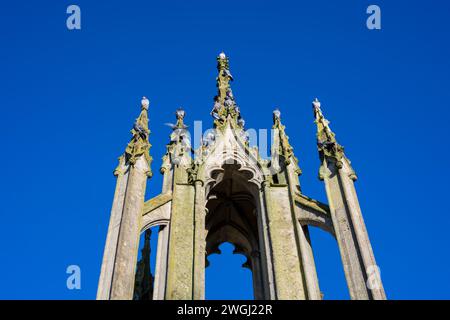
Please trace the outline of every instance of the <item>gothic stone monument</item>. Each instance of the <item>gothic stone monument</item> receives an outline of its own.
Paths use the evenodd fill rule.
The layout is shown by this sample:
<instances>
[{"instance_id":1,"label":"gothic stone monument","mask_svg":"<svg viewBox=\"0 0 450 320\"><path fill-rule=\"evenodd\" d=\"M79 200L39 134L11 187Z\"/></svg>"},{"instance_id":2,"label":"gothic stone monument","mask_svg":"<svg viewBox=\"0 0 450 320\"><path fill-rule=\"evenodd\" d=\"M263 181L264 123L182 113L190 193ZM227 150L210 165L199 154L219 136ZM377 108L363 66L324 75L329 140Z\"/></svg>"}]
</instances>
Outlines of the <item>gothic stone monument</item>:
<instances>
[{"instance_id":1,"label":"gothic stone monument","mask_svg":"<svg viewBox=\"0 0 450 320\"><path fill-rule=\"evenodd\" d=\"M220 252L218 246L224 242L231 242L235 247L235 252L245 255L247 259L246 265L252 272L255 299L286 299L297 300L322 298L319 286L308 229L310 224L334 235L339 248L351 299L386 299L354 186L356 176L342 146L337 141L322 113L320 102L316 99L313 103L313 111L317 128L317 145L321 164L319 176L324 183L329 204L321 203L302 194L298 177L301 172L282 123L279 110L273 111L273 140L269 159L262 159L256 147L250 147L239 108L236 103L230 87L232 79L227 56L222 52L218 57L217 94L211 114L214 119L214 130L208 133L197 150L192 150L184 119L185 112L179 108L161 168L163 176L162 193L148 201L144 197L148 178L152 177L148 121L149 100L143 97L141 112L132 129L132 137L114 172L117 179L96 299L205 299L205 269L208 264L207 255ZM154 276L149 273L150 228L159 225L156 264ZM141 259L137 262L140 236L146 232Z\"/></svg>"}]
</instances>

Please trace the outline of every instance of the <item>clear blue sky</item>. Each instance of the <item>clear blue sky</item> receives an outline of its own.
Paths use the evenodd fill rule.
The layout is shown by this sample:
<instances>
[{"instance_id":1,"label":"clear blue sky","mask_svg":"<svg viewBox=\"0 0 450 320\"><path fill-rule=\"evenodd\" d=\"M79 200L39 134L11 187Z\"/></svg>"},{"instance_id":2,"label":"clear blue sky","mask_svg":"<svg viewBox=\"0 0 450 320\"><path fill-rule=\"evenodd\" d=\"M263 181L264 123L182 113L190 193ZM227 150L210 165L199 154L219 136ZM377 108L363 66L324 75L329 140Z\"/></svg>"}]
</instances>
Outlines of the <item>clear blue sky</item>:
<instances>
[{"instance_id":1,"label":"clear blue sky","mask_svg":"<svg viewBox=\"0 0 450 320\"><path fill-rule=\"evenodd\" d=\"M450 298L449 237L450 211L447 204L450 178L448 121L450 117L450 62L449 25L450 5L448 1L373 1L261 1L56 1L37 1L3 1L0 5L0 121L2 182L0 186L0 298L93 299L95 295L115 184L112 172L130 137L129 129L139 112L139 99L145 94L151 101L150 118L154 177L148 184L147 199L159 193L161 186L159 168L170 130L164 123L173 121L173 111L181 105L186 109L188 125L198 119L211 124L209 113L215 92L216 56L223 49L229 56L234 77L233 90L249 129L271 127L273 107L279 106L303 173L301 182L304 194L326 202L324 186L317 178L319 164L311 106L314 96L320 98L325 113L359 176L357 188L364 216L388 297L393 299L422 298ZM250 272L239 269L243 256L231 256L225 243L225 254L211 257L211 267L207 269L207 298L251 297ZM321 288L327 299L348 297L337 246L331 236L314 229L312 236ZM377 3L382 9L382 30L372 32L366 28L366 7ZM80 5L82 14L82 30L70 32L66 27L66 7L71 4ZM66 266L78 264L82 271L82 290L66 290Z\"/></svg>"}]
</instances>

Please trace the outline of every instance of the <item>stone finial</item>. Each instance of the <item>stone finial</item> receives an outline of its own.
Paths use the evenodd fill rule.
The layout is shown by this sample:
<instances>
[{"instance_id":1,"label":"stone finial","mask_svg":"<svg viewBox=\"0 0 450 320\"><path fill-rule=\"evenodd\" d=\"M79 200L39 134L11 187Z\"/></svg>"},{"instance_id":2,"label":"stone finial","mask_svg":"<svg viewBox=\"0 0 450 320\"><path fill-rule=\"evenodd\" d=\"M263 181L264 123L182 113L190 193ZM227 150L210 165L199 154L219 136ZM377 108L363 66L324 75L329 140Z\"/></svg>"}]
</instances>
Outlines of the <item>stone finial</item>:
<instances>
[{"instance_id":1,"label":"stone finial","mask_svg":"<svg viewBox=\"0 0 450 320\"><path fill-rule=\"evenodd\" d=\"M148 163L150 168L152 159L149 153L151 145L149 142L149 137L150 131L148 125L148 113L149 101L145 96L141 100L141 111L138 117L134 122L133 127L131 131L132 135L132 139L128 144L125 150L125 156L126 162L129 162L131 164L135 164L137 160L140 156L144 156ZM148 175L151 176L151 170L149 170Z\"/></svg>"},{"instance_id":2,"label":"stone finial","mask_svg":"<svg viewBox=\"0 0 450 320\"><path fill-rule=\"evenodd\" d=\"M179 107L176 111L175 113L177 121L177 122L173 128L174 130L177 129L186 129L187 127L184 123L184 118L186 114L185 110L181 107Z\"/></svg>"},{"instance_id":3,"label":"stone finial","mask_svg":"<svg viewBox=\"0 0 450 320\"><path fill-rule=\"evenodd\" d=\"M225 59L228 57L226 55L223 51L219 54L219 58L221 59Z\"/></svg>"},{"instance_id":4,"label":"stone finial","mask_svg":"<svg viewBox=\"0 0 450 320\"><path fill-rule=\"evenodd\" d=\"M313 107L316 108L320 108L321 106L321 104L317 97L316 97L312 103Z\"/></svg>"},{"instance_id":5,"label":"stone finial","mask_svg":"<svg viewBox=\"0 0 450 320\"><path fill-rule=\"evenodd\" d=\"M280 112L279 108L275 108L273 111L273 114L274 118L279 119L280 119L281 115L281 110Z\"/></svg>"},{"instance_id":6,"label":"stone finial","mask_svg":"<svg viewBox=\"0 0 450 320\"><path fill-rule=\"evenodd\" d=\"M184 119L185 115L185 112L183 108L181 107L179 107L176 111L175 113L178 120L179 119Z\"/></svg>"},{"instance_id":7,"label":"stone finial","mask_svg":"<svg viewBox=\"0 0 450 320\"><path fill-rule=\"evenodd\" d=\"M280 128L282 127L281 122L281 112L278 107L273 110L273 128Z\"/></svg>"},{"instance_id":8,"label":"stone finial","mask_svg":"<svg viewBox=\"0 0 450 320\"><path fill-rule=\"evenodd\" d=\"M172 130L182 129L186 129L187 127L184 123L184 118L186 113L184 109L180 107L175 111L176 120L177 120L175 124L171 123L164 123L168 126L172 128Z\"/></svg>"},{"instance_id":9,"label":"stone finial","mask_svg":"<svg viewBox=\"0 0 450 320\"><path fill-rule=\"evenodd\" d=\"M141 107L147 110L148 110L149 106L149 102L150 103L148 99L144 96L143 95L141 102Z\"/></svg>"}]
</instances>

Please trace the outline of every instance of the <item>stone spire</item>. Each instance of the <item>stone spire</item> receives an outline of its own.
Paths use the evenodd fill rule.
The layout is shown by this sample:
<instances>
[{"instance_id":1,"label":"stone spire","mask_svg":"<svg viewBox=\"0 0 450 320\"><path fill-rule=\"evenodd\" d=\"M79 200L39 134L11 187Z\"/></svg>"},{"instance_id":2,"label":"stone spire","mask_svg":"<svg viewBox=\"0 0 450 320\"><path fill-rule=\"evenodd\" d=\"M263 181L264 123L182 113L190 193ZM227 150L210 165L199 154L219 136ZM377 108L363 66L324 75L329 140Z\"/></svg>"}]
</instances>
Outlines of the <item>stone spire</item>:
<instances>
[{"instance_id":1,"label":"stone spire","mask_svg":"<svg viewBox=\"0 0 450 320\"><path fill-rule=\"evenodd\" d=\"M298 159L294 155L293 148L290 144L289 139L285 131L285 126L281 122L281 112L277 107L273 112L273 124L272 128L275 132L275 133L279 138L278 142L278 150L273 150L272 153L276 153L279 155L283 156L286 165L290 164L292 159L294 160L296 174L301 175L301 170L298 166Z\"/></svg>"},{"instance_id":2,"label":"stone spire","mask_svg":"<svg viewBox=\"0 0 450 320\"><path fill-rule=\"evenodd\" d=\"M170 135L170 142L166 145L167 150L165 155L163 157L163 162L160 171L163 174L172 167L173 163L177 165L181 163L187 164L190 160L191 145L190 138L189 134L187 130L187 125L184 124L184 118L186 114L184 110L180 107L175 111L176 120L176 124L169 123L165 123L172 128L172 132Z\"/></svg>"},{"instance_id":3,"label":"stone spire","mask_svg":"<svg viewBox=\"0 0 450 320\"><path fill-rule=\"evenodd\" d=\"M331 130L329 126L329 122L323 115L321 108L321 102L316 98L312 103L315 120L317 127L317 144L321 161L326 157L332 158L336 161L336 165L338 168L342 167L342 160L345 156L344 152L344 148L336 141L335 134Z\"/></svg>"},{"instance_id":4,"label":"stone spire","mask_svg":"<svg viewBox=\"0 0 450 320\"><path fill-rule=\"evenodd\" d=\"M217 83L218 93L214 98L214 105L211 114L214 119L214 123L215 127L221 127L227 119L232 119L235 124L241 127L246 123L241 118L239 108L235 101L234 96L231 89L230 82L234 80L229 67L229 59L222 51L217 58L217 63L218 75L216 79Z\"/></svg>"},{"instance_id":5,"label":"stone spire","mask_svg":"<svg viewBox=\"0 0 450 320\"><path fill-rule=\"evenodd\" d=\"M119 300L132 299L134 291L136 277L137 249L139 245L139 236L141 229L141 219L143 210L146 187L146 181L151 175L151 166L152 159L149 152L151 146L149 142L148 114L149 100L143 96L141 103L141 111L131 130L132 138L119 160L119 164L114 173L117 177L116 186L109 224L97 294L97 299Z\"/></svg>"},{"instance_id":6,"label":"stone spire","mask_svg":"<svg viewBox=\"0 0 450 320\"><path fill-rule=\"evenodd\" d=\"M323 116L319 100L317 98L312 102L317 130L317 142L321 163L318 178L324 181L329 205L330 215L333 222L333 227L340 251L351 299L366 300L366 299L383 300L387 298L380 277L379 269L376 263L362 214L354 184L356 176L349 160L344 153L344 149L337 141L329 126L329 122Z\"/></svg>"},{"instance_id":7,"label":"stone spire","mask_svg":"<svg viewBox=\"0 0 450 320\"><path fill-rule=\"evenodd\" d=\"M149 153L151 145L149 142L150 131L148 127L148 116L149 100L144 96L141 101L141 111L139 116L136 120L131 131L132 135L133 135L131 140L128 144L125 151L125 162L133 165L139 157L143 155L148 163L150 169L152 158ZM149 168L148 176L151 176L153 174Z\"/></svg>"}]
</instances>

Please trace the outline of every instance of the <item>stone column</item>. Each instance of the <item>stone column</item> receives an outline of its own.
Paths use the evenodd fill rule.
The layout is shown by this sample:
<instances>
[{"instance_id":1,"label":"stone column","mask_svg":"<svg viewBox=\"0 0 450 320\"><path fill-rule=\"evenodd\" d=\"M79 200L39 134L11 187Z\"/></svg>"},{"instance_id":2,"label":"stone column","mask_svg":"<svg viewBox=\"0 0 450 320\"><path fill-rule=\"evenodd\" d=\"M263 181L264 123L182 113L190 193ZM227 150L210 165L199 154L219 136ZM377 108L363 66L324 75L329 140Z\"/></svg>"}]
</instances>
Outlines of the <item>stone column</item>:
<instances>
[{"instance_id":1,"label":"stone column","mask_svg":"<svg viewBox=\"0 0 450 320\"><path fill-rule=\"evenodd\" d=\"M351 176L353 173L347 160L345 157L339 167L336 165L336 161L331 158L325 158L322 165L321 174L324 180L332 218L338 244L340 251L351 299L360 300L374 299L379 300L386 299L385 293L379 275L379 271L375 261L372 249L364 223Z\"/></svg>"},{"instance_id":2,"label":"stone column","mask_svg":"<svg viewBox=\"0 0 450 320\"><path fill-rule=\"evenodd\" d=\"M356 176L344 152L344 148L337 142L336 138L322 112L320 102L317 98L312 102L315 121L317 128L317 144L320 158L322 163L319 173L320 180L324 180L334 229L340 251L351 299L365 300L370 299L386 299L383 287L379 275L379 271L374 258L371 246L362 216L353 182Z\"/></svg>"},{"instance_id":3,"label":"stone column","mask_svg":"<svg viewBox=\"0 0 450 320\"><path fill-rule=\"evenodd\" d=\"M192 300L193 296L193 277L194 245L194 213L195 189L192 185L187 183L187 176L186 169L181 167L174 168L174 182L170 230L167 277L166 300Z\"/></svg>"},{"instance_id":4,"label":"stone column","mask_svg":"<svg viewBox=\"0 0 450 320\"><path fill-rule=\"evenodd\" d=\"M106 242L97 295L97 299L132 299L134 290L136 265L143 210L146 185L146 179L152 175L150 166L152 159L149 152L151 146L149 142L148 116L149 100L143 96L141 103L141 111L133 126L131 132L133 136L119 160L119 165L114 172L118 177Z\"/></svg>"},{"instance_id":5,"label":"stone column","mask_svg":"<svg viewBox=\"0 0 450 320\"><path fill-rule=\"evenodd\" d=\"M129 170L128 182L120 225L119 235L112 281L110 299L117 300L129 300L133 298L134 285L141 226L141 221L143 209L147 175L149 168L147 163L142 156L136 162Z\"/></svg>"},{"instance_id":6,"label":"stone column","mask_svg":"<svg viewBox=\"0 0 450 320\"><path fill-rule=\"evenodd\" d=\"M124 157L122 157L118 168L115 173L118 177L106 242L98 290L97 295L97 299L105 300L112 299L132 299L133 295L140 233L140 223L142 215L147 176L149 169L148 164L143 157L139 158L134 165L124 164Z\"/></svg>"},{"instance_id":7,"label":"stone column","mask_svg":"<svg viewBox=\"0 0 450 320\"><path fill-rule=\"evenodd\" d=\"M257 203L256 214L258 218L258 229L259 247L261 268L261 272L262 286L264 294L263 299L270 300L276 300L274 275L273 270L272 255L271 250L270 239L268 230L267 213L265 206L265 199L264 195L265 185L268 182L263 182L263 184L258 191L258 195L255 197L259 199Z\"/></svg>"},{"instance_id":8,"label":"stone column","mask_svg":"<svg viewBox=\"0 0 450 320\"><path fill-rule=\"evenodd\" d=\"M205 226L205 215L206 211L205 200L205 189L202 181L198 180L195 183L194 224L194 249L193 292L193 300L205 300L205 263L206 253L205 249L206 245L206 241L205 237L206 233Z\"/></svg>"},{"instance_id":9,"label":"stone column","mask_svg":"<svg viewBox=\"0 0 450 320\"><path fill-rule=\"evenodd\" d=\"M254 299L257 300L264 300L264 288L263 277L261 271L261 256L259 251L255 250L251 252L251 265L252 269L253 281Z\"/></svg>"},{"instance_id":10,"label":"stone column","mask_svg":"<svg viewBox=\"0 0 450 320\"><path fill-rule=\"evenodd\" d=\"M169 225L161 225L159 229L158 236L157 252L155 268L154 290L153 291L153 300L164 300L167 274L167 261L168 245L168 241Z\"/></svg>"},{"instance_id":11,"label":"stone column","mask_svg":"<svg viewBox=\"0 0 450 320\"><path fill-rule=\"evenodd\" d=\"M306 288L306 299L311 300L321 300L321 295L314 259L312 248L308 238L307 227L303 228L297 219L295 213L295 208L293 205L292 209L293 213L293 223L297 237L299 255L302 274ZM287 171L287 178L292 205L294 202L296 190L299 185L299 178L294 164L295 160L291 158L290 164L286 167Z\"/></svg>"},{"instance_id":12,"label":"stone column","mask_svg":"<svg viewBox=\"0 0 450 320\"><path fill-rule=\"evenodd\" d=\"M303 270L307 287L308 300L322 300L318 279L312 248L309 237L309 233L308 226L301 226L299 221L297 221L297 228L299 236L299 243L300 247Z\"/></svg>"},{"instance_id":13,"label":"stone column","mask_svg":"<svg viewBox=\"0 0 450 320\"><path fill-rule=\"evenodd\" d=\"M117 178L113 203L110 218L107 236L101 269L100 277L97 294L97 300L109 300L110 296L112 279L115 261L115 256L118 242L120 225L121 221L124 202L128 181L129 166L124 165L124 158L121 157L118 168L115 170L114 174Z\"/></svg>"},{"instance_id":14,"label":"stone column","mask_svg":"<svg viewBox=\"0 0 450 320\"><path fill-rule=\"evenodd\" d=\"M264 190L265 202L267 213L267 223L271 245L273 270L275 285L275 299L284 300L305 300L307 296L306 288L303 281L302 271L296 237L296 228L289 196L288 186L282 185L277 185L271 186L265 185Z\"/></svg>"}]
</instances>

